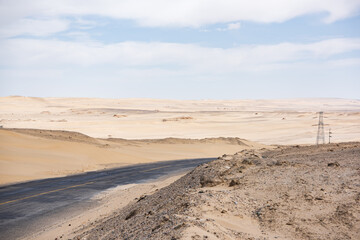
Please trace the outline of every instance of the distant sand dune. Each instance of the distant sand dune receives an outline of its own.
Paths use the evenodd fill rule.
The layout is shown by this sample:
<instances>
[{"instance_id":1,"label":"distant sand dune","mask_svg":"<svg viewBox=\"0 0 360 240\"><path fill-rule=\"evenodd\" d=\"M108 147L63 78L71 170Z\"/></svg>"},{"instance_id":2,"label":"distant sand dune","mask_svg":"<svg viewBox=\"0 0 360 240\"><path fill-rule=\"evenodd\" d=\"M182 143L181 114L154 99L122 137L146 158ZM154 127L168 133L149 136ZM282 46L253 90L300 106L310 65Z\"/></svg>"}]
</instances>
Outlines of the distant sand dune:
<instances>
[{"instance_id":1,"label":"distant sand dune","mask_svg":"<svg viewBox=\"0 0 360 240\"><path fill-rule=\"evenodd\" d=\"M14 97L0 97L0 117L1 125L6 128L26 128L64 130L79 132L95 138L105 138L142 139L187 138L195 139L225 137L237 137L267 144L313 144L316 137L317 111L325 111L324 117L326 125L326 131L331 128L334 142L353 141L359 140L360 132L360 100L342 99L296 99L274 100L174 100L144 99L107 99L85 98L36 98L16 96Z\"/></svg>"}]
</instances>

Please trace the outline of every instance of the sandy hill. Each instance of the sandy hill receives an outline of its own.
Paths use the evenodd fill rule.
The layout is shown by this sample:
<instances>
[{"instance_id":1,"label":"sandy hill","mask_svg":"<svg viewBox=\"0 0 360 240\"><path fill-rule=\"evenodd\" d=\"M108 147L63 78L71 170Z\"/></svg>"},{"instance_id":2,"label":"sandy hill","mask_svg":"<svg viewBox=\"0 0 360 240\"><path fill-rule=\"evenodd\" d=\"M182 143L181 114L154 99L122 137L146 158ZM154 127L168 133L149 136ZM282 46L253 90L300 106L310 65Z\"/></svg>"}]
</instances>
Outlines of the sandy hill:
<instances>
[{"instance_id":1,"label":"sandy hill","mask_svg":"<svg viewBox=\"0 0 360 240\"><path fill-rule=\"evenodd\" d=\"M236 138L190 139L169 139L147 140L103 139L96 139L80 133L67 131L32 129L0 129L0 184L4 184L22 181L61 176L89 171L140 163L169 160L211 157L217 157L225 153L233 153L241 149L248 148L259 148L263 145Z\"/></svg>"}]
</instances>

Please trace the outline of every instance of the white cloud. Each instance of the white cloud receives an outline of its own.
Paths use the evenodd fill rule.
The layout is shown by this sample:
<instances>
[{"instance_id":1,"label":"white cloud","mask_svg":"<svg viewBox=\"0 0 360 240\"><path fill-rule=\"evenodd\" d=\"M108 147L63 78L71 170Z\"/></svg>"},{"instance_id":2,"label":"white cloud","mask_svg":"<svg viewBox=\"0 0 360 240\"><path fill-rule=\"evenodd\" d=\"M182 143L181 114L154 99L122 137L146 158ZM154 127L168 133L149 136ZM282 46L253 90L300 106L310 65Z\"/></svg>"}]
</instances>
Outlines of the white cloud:
<instances>
[{"instance_id":1,"label":"white cloud","mask_svg":"<svg viewBox=\"0 0 360 240\"><path fill-rule=\"evenodd\" d=\"M227 31L236 30L240 28L241 27L241 23L239 22L235 23L231 23L227 24L226 28L218 28L215 30L220 31Z\"/></svg>"},{"instance_id":2,"label":"white cloud","mask_svg":"<svg viewBox=\"0 0 360 240\"><path fill-rule=\"evenodd\" d=\"M332 60L328 62L330 64L335 67L350 67L357 66L359 69L360 65L360 58L348 58L346 59Z\"/></svg>"},{"instance_id":3,"label":"white cloud","mask_svg":"<svg viewBox=\"0 0 360 240\"><path fill-rule=\"evenodd\" d=\"M86 32L76 31L73 31L65 33L62 35L68 37L72 41L83 42L87 42L92 41L91 38L90 34Z\"/></svg>"},{"instance_id":4,"label":"white cloud","mask_svg":"<svg viewBox=\"0 0 360 240\"><path fill-rule=\"evenodd\" d=\"M16 21L4 26L0 26L0 37L4 38L16 36L21 35L46 36L50 35L54 33L63 31L67 29L69 25L68 21L57 19L43 20L33 19L29 19L23 18L25 19L20 19Z\"/></svg>"},{"instance_id":5,"label":"white cloud","mask_svg":"<svg viewBox=\"0 0 360 240\"><path fill-rule=\"evenodd\" d=\"M340 54L360 50L360 38L350 39L340 38L305 44L284 43L273 45L245 45L228 49L203 47L192 44L130 42L124 42L106 45L96 42L69 42L53 40L15 39L4 40L0 42L0 66L7 67L63 68L76 66L91 67L106 67L111 71L121 68L148 68L177 69L181 71L193 70L203 72L228 72L262 70L270 70L274 68L288 67L292 65L303 64L311 65L313 61L324 62Z\"/></svg>"},{"instance_id":6,"label":"white cloud","mask_svg":"<svg viewBox=\"0 0 360 240\"><path fill-rule=\"evenodd\" d=\"M102 16L119 19L128 19L133 20L141 25L156 27L160 26L183 27L199 27L210 24L235 22L242 21L251 21L264 23L279 22L283 22L296 17L309 14L322 13L326 14L324 21L330 22L349 17L359 13L360 5L360 0L254 0L250 1L244 0L135 0L79 0L75 1L67 0L62 1L56 0L34 0L30 1L26 0L20 0L16 1L2 1L0 4L0 23L9 24L20 19L27 17L45 17L80 16L91 15Z\"/></svg>"},{"instance_id":7,"label":"white cloud","mask_svg":"<svg viewBox=\"0 0 360 240\"><path fill-rule=\"evenodd\" d=\"M232 23L228 24L227 29L230 30L235 30L240 28L241 27L241 23L239 22L235 23Z\"/></svg>"}]
</instances>

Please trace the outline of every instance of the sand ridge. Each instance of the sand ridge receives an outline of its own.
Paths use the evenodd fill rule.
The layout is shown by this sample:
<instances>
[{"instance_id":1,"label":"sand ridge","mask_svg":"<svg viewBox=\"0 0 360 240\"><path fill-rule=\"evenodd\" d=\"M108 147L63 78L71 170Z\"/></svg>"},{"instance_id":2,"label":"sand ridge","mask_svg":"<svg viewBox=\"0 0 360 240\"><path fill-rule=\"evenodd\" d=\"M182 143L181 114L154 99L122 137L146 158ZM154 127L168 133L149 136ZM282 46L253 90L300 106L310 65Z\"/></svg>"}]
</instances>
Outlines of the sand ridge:
<instances>
[{"instance_id":1,"label":"sand ridge","mask_svg":"<svg viewBox=\"0 0 360 240\"><path fill-rule=\"evenodd\" d=\"M225 153L232 153L245 148L255 148L263 145L236 138L190 139L178 139L172 138L168 139L146 140L104 139L98 139L90 137L80 133L65 131L33 129L0 129L0 140L2 144L0 146L0 184L7 184L17 182L54 177L58 177L73 174L134 164L159 161L174 160L197 158L217 157Z\"/></svg>"}]
</instances>

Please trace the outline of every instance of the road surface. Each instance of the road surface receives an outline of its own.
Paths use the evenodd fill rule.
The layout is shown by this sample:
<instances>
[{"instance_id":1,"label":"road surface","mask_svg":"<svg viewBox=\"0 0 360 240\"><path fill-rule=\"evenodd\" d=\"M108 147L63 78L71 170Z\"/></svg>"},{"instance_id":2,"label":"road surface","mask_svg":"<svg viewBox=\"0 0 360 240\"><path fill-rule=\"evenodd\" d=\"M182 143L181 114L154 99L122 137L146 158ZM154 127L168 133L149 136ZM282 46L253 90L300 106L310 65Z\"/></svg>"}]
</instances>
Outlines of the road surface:
<instances>
[{"instance_id":1,"label":"road surface","mask_svg":"<svg viewBox=\"0 0 360 240\"><path fill-rule=\"evenodd\" d=\"M0 187L0 240L17 239L26 237L27 234L45 230L49 224L53 224L68 213L73 213L81 209L88 209L97 204L90 198L94 195L109 188L127 184L144 182L177 172L189 170L200 164L214 159L210 158L169 161L135 165L107 170L90 172L82 174L58 178L46 179Z\"/></svg>"}]
</instances>

